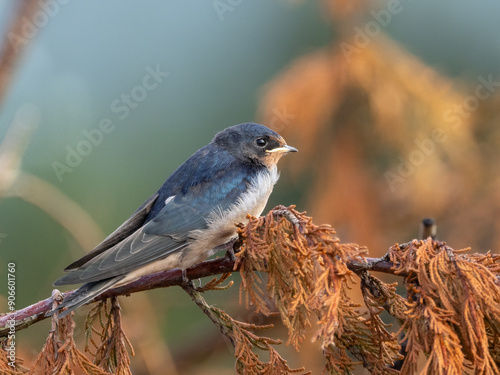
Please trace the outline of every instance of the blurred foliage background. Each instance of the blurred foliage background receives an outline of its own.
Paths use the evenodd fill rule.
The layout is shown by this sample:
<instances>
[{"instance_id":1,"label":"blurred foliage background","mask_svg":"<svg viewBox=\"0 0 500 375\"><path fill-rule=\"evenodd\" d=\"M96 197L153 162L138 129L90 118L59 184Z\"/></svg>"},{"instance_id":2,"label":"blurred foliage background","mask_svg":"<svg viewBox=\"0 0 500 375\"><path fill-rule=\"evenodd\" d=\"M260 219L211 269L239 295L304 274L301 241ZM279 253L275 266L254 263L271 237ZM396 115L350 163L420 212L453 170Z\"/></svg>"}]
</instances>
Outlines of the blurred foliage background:
<instances>
[{"instance_id":1,"label":"blurred foliage background","mask_svg":"<svg viewBox=\"0 0 500 375\"><path fill-rule=\"evenodd\" d=\"M371 256L382 256L390 245L417 237L420 219L431 216L437 220L439 237L455 248L471 246L476 252L500 249L500 177L498 166L500 143L500 71L499 2L470 2L327 0L308 1L220 0L197 2L151 0L140 3L131 1L5 0L0 3L0 30L3 40L0 62L0 280L6 280L6 263L17 263L17 308L48 297L63 268L89 250L126 219L156 189L175 168L223 128L241 122L258 121L279 131L300 153L283 159L281 179L267 206L294 204L314 217L316 223L328 223L335 227L341 240L369 246ZM232 348L179 288L168 288L121 299L128 333L138 355L132 360L135 374L233 374ZM243 309L238 303L236 286L229 291L209 294L206 298L239 319L261 324L274 321ZM29 364L40 350L51 324L47 321L18 333L18 353ZM284 345L280 350L293 366L303 365L317 374L323 365L317 344L309 344L299 354ZM6 281L0 284L0 311L6 311ZM284 333L277 327L270 335L280 337ZM75 318L81 322L85 315L85 307Z\"/></svg>"}]
</instances>

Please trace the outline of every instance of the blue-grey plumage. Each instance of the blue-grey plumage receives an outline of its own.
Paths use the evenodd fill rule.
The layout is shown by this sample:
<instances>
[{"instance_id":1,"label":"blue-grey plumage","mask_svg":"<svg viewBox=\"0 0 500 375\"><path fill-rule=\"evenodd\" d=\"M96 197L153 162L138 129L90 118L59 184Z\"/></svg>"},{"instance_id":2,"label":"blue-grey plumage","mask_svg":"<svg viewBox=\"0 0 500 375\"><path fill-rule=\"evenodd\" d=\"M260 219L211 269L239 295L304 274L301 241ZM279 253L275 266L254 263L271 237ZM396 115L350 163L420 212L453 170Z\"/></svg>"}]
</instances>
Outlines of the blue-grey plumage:
<instances>
[{"instance_id":1,"label":"blue-grey plumage","mask_svg":"<svg viewBox=\"0 0 500 375\"><path fill-rule=\"evenodd\" d=\"M248 214L256 216L260 215L279 176L276 165L281 156L298 150L287 145L281 136L265 126L253 123L245 123L230 127L218 133L210 143L196 152L169 177L158 191L149 198L131 217L92 251L66 268L67 274L56 281L54 285L85 283L59 306L58 310L67 307L58 317L64 316L76 308L88 302L108 289L128 283L146 274L174 268L185 269L198 263L210 256L215 248L229 241L236 236L236 223L244 223Z\"/></svg>"}]
</instances>

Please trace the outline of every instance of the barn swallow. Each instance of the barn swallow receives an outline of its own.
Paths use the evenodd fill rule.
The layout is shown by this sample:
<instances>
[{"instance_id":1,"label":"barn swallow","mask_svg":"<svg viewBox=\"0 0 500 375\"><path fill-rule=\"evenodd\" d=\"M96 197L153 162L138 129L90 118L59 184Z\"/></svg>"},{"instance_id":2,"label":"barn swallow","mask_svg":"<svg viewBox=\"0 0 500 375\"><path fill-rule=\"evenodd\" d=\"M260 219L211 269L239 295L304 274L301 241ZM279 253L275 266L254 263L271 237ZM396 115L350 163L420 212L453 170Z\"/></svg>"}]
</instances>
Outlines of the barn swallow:
<instances>
[{"instance_id":1,"label":"barn swallow","mask_svg":"<svg viewBox=\"0 0 500 375\"><path fill-rule=\"evenodd\" d=\"M48 315L67 307L59 314L60 318L108 290L131 282L144 275L175 268L182 268L184 277L186 269L201 262L216 252L217 247L230 241L236 237L236 223L246 223L248 214L259 217L265 207L273 188L279 177L277 162L284 155L298 150L288 145L280 135L267 127L254 123L242 123L228 128L216 134L211 142L199 150L173 172L157 192L149 198L119 227L89 253L64 269L67 274L55 281L54 285L84 284Z\"/></svg>"}]
</instances>

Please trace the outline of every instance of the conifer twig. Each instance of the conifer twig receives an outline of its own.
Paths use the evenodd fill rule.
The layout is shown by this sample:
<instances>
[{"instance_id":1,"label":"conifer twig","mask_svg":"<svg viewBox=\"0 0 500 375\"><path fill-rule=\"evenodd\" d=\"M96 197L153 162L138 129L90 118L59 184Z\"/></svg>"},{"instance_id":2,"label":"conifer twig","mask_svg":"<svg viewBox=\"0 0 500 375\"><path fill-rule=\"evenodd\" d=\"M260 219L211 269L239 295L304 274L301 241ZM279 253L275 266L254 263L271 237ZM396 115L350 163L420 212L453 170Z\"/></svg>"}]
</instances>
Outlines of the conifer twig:
<instances>
[{"instance_id":1,"label":"conifer twig","mask_svg":"<svg viewBox=\"0 0 500 375\"><path fill-rule=\"evenodd\" d=\"M273 328L273 324L267 325L259 325L251 324L235 320L222 310L208 304L200 293L209 290L216 290L225 289L231 286L232 282L226 287L218 287L230 274L222 274L220 278L209 281L204 287L195 288L192 283L182 283L182 288L190 295L193 300L219 329L224 336L228 338L235 350L236 364L236 373L243 375L258 374L284 374L301 373L304 375L310 375L310 372L305 373L305 368L292 369L287 365L287 361L280 356L271 345L278 345L283 341L257 335L252 331ZM262 362L257 354L252 350L255 348L269 352L269 362Z\"/></svg>"},{"instance_id":2,"label":"conifer twig","mask_svg":"<svg viewBox=\"0 0 500 375\"><path fill-rule=\"evenodd\" d=\"M201 294L201 292L191 284L182 284L181 286L189 295L192 299L200 308L210 319L219 329L222 334L228 338L233 346L235 346L234 338L230 333L230 331L225 323L220 316L216 314L211 306L209 306Z\"/></svg>"}]
</instances>

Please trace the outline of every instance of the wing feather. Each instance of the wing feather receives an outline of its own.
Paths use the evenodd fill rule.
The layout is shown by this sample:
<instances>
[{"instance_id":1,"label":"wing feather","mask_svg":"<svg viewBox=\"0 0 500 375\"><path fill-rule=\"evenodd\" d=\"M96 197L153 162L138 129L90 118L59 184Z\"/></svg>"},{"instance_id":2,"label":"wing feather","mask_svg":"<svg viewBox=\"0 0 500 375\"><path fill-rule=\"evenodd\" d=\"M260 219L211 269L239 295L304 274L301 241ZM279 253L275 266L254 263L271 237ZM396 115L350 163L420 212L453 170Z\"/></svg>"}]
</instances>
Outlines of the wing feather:
<instances>
[{"instance_id":1,"label":"wing feather","mask_svg":"<svg viewBox=\"0 0 500 375\"><path fill-rule=\"evenodd\" d=\"M125 274L183 249L190 243L186 242L178 242L169 237L161 236L149 236L152 238L147 242L135 241L144 234L142 228L135 233L112 248L94 258L83 266L75 270L70 272L55 282L54 285L61 285L83 283L98 281L103 279Z\"/></svg>"},{"instance_id":2,"label":"wing feather","mask_svg":"<svg viewBox=\"0 0 500 375\"><path fill-rule=\"evenodd\" d=\"M125 239L143 225L148 215L160 194L155 193L144 202L127 220L104 240L95 248L84 256L71 264L64 269L64 271L70 271L79 268L93 258Z\"/></svg>"}]
</instances>

